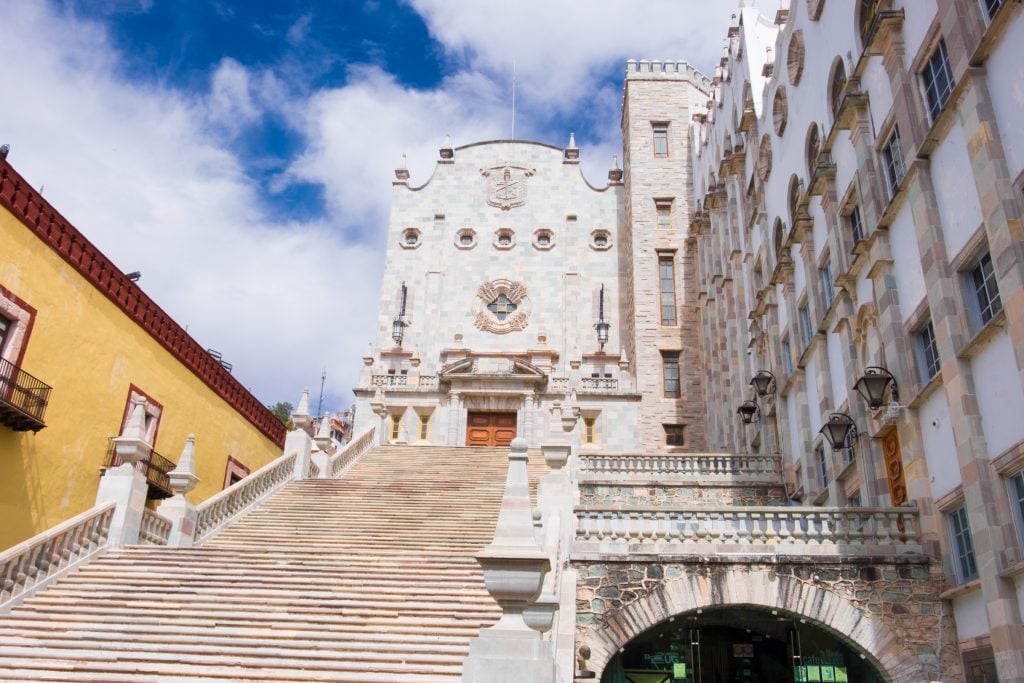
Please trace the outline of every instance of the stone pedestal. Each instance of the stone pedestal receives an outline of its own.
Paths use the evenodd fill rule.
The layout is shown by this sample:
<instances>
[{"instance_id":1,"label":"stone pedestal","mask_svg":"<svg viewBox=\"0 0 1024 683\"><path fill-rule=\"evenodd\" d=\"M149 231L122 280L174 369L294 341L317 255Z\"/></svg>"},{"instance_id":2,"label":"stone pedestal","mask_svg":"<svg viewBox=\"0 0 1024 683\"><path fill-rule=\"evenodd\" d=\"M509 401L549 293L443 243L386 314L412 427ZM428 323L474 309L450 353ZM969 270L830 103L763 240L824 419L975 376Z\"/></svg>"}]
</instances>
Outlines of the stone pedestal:
<instances>
[{"instance_id":1,"label":"stone pedestal","mask_svg":"<svg viewBox=\"0 0 1024 683\"><path fill-rule=\"evenodd\" d=\"M309 471L309 466L311 461L312 445L312 440L308 434L300 428L287 433L284 450L285 453L297 452L297 456L295 462L293 478L297 480L306 479Z\"/></svg>"},{"instance_id":2,"label":"stone pedestal","mask_svg":"<svg viewBox=\"0 0 1024 683\"><path fill-rule=\"evenodd\" d=\"M148 491L148 486L145 476L131 464L127 463L118 467L108 469L100 479L96 501L97 505L112 502L116 504L109 531L108 544L113 547L138 544L140 529Z\"/></svg>"},{"instance_id":3,"label":"stone pedestal","mask_svg":"<svg viewBox=\"0 0 1024 683\"><path fill-rule=\"evenodd\" d=\"M160 515L169 520L172 524L167 546L171 547L188 548L193 546L197 519L197 513L194 505L188 501L182 493L178 493L162 502L157 511Z\"/></svg>"},{"instance_id":4,"label":"stone pedestal","mask_svg":"<svg viewBox=\"0 0 1024 683\"><path fill-rule=\"evenodd\" d=\"M513 631L499 632L492 631L472 641L470 645L470 652L463 669L463 683L555 683L554 663L548 646L537 631L528 630L524 632Z\"/></svg>"}]
</instances>

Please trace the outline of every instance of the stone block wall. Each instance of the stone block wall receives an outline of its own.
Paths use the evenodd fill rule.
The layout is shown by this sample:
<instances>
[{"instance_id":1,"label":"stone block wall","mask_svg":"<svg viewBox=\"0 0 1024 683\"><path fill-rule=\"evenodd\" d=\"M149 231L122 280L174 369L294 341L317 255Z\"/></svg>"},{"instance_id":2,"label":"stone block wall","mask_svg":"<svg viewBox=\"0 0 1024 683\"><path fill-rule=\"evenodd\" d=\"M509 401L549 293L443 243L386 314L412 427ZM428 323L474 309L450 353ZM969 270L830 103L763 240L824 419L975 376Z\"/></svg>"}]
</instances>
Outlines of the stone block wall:
<instances>
[{"instance_id":1,"label":"stone block wall","mask_svg":"<svg viewBox=\"0 0 1024 683\"><path fill-rule=\"evenodd\" d=\"M762 506L786 504L785 493L782 486L770 485L750 485L728 486L717 485L701 486L682 486L652 482L633 485L613 484L584 484L580 485L581 497L580 503L585 506L608 507L658 507L671 508L701 506Z\"/></svg>"}]
</instances>

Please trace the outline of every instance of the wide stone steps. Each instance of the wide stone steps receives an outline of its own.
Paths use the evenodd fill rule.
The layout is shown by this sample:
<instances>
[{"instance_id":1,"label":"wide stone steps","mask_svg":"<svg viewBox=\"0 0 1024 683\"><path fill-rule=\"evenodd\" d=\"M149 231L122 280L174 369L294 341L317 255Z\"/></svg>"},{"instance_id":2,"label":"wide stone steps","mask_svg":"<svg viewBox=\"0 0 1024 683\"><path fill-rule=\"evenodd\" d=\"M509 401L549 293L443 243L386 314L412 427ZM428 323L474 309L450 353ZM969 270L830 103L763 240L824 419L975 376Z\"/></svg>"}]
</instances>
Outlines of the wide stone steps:
<instances>
[{"instance_id":1,"label":"wide stone steps","mask_svg":"<svg viewBox=\"0 0 1024 683\"><path fill-rule=\"evenodd\" d=\"M473 556L492 539L507 470L506 449L376 448L348 470L342 479L292 482L228 528L193 549L135 547L108 551L0 619L0 680L157 682L175 680L324 681L441 683L458 680L471 637L501 613L483 587L482 573ZM545 468L539 454L530 454L533 486Z\"/></svg>"}]
</instances>

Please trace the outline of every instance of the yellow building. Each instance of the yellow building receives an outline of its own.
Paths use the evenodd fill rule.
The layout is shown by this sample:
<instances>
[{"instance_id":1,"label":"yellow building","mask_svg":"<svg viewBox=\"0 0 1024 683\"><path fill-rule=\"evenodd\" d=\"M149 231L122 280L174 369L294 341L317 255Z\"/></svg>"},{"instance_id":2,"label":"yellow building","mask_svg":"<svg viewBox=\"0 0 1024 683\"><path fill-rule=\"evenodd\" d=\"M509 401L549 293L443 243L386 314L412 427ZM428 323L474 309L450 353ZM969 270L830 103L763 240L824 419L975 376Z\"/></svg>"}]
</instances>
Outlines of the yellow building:
<instances>
[{"instance_id":1,"label":"yellow building","mask_svg":"<svg viewBox=\"0 0 1024 683\"><path fill-rule=\"evenodd\" d=\"M0 520L0 549L11 546L93 506L102 468L109 464L109 439L119 434L134 396L147 398L147 440L154 448L147 473L152 499L168 495L164 473L178 457L189 433L196 436L199 485L188 497L197 503L280 455L286 428L238 380L47 202L4 160L0 160Z\"/></svg>"}]
</instances>

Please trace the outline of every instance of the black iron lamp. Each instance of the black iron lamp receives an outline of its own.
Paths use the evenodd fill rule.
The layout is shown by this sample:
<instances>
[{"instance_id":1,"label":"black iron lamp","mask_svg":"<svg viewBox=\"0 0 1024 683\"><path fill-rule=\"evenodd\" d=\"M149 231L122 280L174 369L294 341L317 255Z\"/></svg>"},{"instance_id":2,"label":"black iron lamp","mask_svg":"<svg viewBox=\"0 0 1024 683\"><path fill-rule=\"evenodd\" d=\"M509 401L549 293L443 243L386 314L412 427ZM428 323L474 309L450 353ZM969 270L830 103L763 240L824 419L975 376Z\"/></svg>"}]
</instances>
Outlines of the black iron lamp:
<instances>
[{"instance_id":1,"label":"black iron lamp","mask_svg":"<svg viewBox=\"0 0 1024 683\"><path fill-rule=\"evenodd\" d=\"M609 338L610 324L604 320L604 286L602 283L599 296L599 319L595 326L597 333L597 337L600 348L603 350L604 345L608 342Z\"/></svg>"},{"instance_id":2,"label":"black iron lamp","mask_svg":"<svg viewBox=\"0 0 1024 683\"><path fill-rule=\"evenodd\" d=\"M407 325L404 319L406 311L407 293L407 288L404 281L401 286L401 302L399 316L393 321L392 332L392 339L395 341L396 345L400 347L404 338L404 331Z\"/></svg>"},{"instance_id":3,"label":"black iron lamp","mask_svg":"<svg viewBox=\"0 0 1024 683\"><path fill-rule=\"evenodd\" d=\"M879 409L885 402L886 392L891 388L891 401L898 401L898 387L895 378L885 367L867 367L864 375L858 379L853 388L860 394L867 403L870 409Z\"/></svg>"},{"instance_id":4,"label":"black iron lamp","mask_svg":"<svg viewBox=\"0 0 1024 683\"><path fill-rule=\"evenodd\" d=\"M749 383L759 397L763 398L768 395L774 393L776 388L775 379L774 375L770 371L760 370L754 376Z\"/></svg>"},{"instance_id":5,"label":"black iron lamp","mask_svg":"<svg viewBox=\"0 0 1024 683\"><path fill-rule=\"evenodd\" d=\"M756 402L752 400L746 400L740 404L736 411L740 416L743 424L751 424L759 420L759 408Z\"/></svg>"},{"instance_id":6,"label":"black iron lamp","mask_svg":"<svg viewBox=\"0 0 1024 683\"><path fill-rule=\"evenodd\" d=\"M819 431L830 445L833 451L839 451L848 445L848 439L857 439L857 431L855 423L849 415L844 413L832 413L826 422Z\"/></svg>"}]
</instances>

